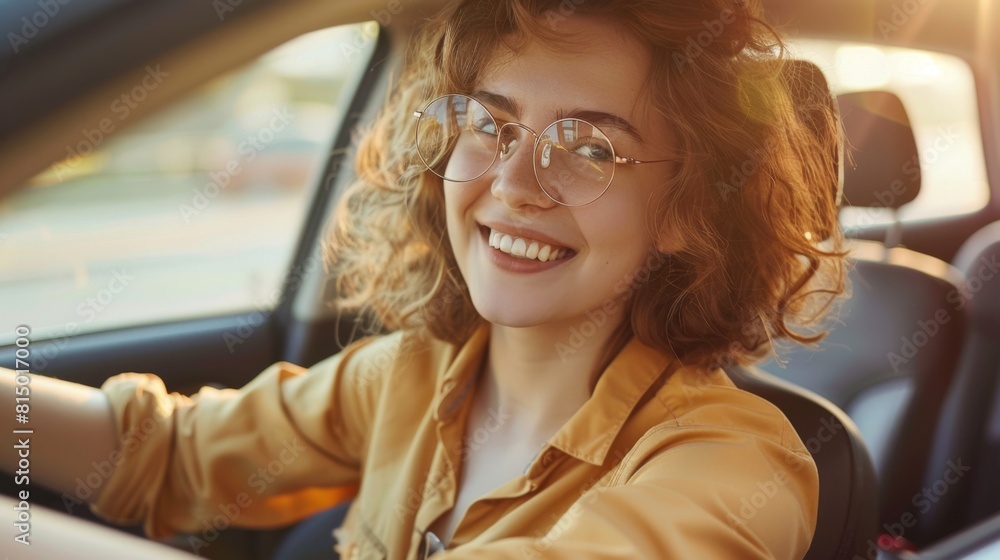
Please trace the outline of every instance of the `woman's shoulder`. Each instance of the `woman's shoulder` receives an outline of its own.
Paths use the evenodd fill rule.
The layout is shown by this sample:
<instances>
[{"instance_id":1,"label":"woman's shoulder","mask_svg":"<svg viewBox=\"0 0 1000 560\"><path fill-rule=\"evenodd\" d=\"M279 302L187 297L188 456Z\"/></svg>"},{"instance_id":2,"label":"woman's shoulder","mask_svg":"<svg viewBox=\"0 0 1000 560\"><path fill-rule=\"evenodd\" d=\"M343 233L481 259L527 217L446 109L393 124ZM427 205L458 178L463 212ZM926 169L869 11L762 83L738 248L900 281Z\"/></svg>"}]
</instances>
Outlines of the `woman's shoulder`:
<instances>
[{"instance_id":1,"label":"woman's shoulder","mask_svg":"<svg viewBox=\"0 0 1000 560\"><path fill-rule=\"evenodd\" d=\"M615 469L609 486L665 489L684 498L689 505L725 520L733 526L748 526L759 535L767 535L776 542L786 542L789 527L801 522L803 542L808 542L815 527L819 484L815 462L785 415L770 402L735 386L723 370L707 370L681 366L676 368L657 391L653 400L663 407L662 420L647 427ZM768 513L762 517L755 514L765 506Z\"/></svg>"},{"instance_id":2,"label":"woman's shoulder","mask_svg":"<svg viewBox=\"0 0 1000 560\"><path fill-rule=\"evenodd\" d=\"M769 401L735 386L722 369L709 370L683 366L676 369L657 392L656 397L666 410L665 420L649 429L645 437L647 446L657 441L663 444L689 441L694 438L759 448L764 443L786 453L810 460L810 454L790 422L781 410Z\"/></svg>"},{"instance_id":3,"label":"woman's shoulder","mask_svg":"<svg viewBox=\"0 0 1000 560\"><path fill-rule=\"evenodd\" d=\"M819 496L819 481L815 463L788 420L780 410L768 401L736 387L723 370L707 370L681 366L676 368L659 387L647 405L658 411L658 420L641 427L645 430L612 472L606 492L622 492L635 502L654 495L661 516L674 516L678 523L703 523L718 528L727 527L742 535L752 534L757 542L766 542L774 557L801 557L815 531Z\"/></svg>"}]
</instances>

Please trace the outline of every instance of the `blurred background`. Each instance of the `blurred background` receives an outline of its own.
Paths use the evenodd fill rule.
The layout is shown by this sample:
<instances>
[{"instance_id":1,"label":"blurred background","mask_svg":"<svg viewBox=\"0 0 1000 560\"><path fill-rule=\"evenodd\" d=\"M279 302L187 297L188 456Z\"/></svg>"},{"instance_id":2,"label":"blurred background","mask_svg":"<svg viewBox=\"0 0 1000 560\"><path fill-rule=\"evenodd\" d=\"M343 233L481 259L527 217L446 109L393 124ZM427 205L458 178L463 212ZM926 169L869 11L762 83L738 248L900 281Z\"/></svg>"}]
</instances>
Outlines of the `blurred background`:
<instances>
[{"instance_id":1,"label":"blurred background","mask_svg":"<svg viewBox=\"0 0 1000 560\"><path fill-rule=\"evenodd\" d=\"M340 119L345 88L366 66L378 32L376 23L323 30L299 37L234 73L223 76L163 114L128 129L103 136L98 129L81 131L80 144L67 147L67 157L33 179L30 187L0 201L0 311L6 324L29 323L37 340L118 327L257 309L266 311L275 305L314 187L319 184ZM116 99L111 107L117 116L127 116L129 103L141 103L141 91L132 91L129 99ZM11 342L13 332L0 332L0 345Z\"/></svg>"}]
</instances>

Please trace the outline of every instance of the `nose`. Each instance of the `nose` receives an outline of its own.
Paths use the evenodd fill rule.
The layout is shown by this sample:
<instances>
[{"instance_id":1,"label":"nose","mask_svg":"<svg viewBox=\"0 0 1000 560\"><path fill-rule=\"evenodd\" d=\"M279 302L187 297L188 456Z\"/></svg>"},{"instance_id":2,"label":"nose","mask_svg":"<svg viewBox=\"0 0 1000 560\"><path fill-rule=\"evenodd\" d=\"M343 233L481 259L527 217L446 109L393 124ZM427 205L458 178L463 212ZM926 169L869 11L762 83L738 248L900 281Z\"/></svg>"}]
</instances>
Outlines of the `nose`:
<instances>
[{"instance_id":1,"label":"nose","mask_svg":"<svg viewBox=\"0 0 1000 560\"><path fill-rule=\"evenodd\" d=\"M501 128L499 136L500 142L498 160L495 164L491 189L492 195L506 204L509 208L519 208L525 206L536 206L542 208L550 208L556 204L542 190L538 183L534 170L534 152L535 134L525 126L518 123L505 123Z\"/></svg>"}]
</instances>

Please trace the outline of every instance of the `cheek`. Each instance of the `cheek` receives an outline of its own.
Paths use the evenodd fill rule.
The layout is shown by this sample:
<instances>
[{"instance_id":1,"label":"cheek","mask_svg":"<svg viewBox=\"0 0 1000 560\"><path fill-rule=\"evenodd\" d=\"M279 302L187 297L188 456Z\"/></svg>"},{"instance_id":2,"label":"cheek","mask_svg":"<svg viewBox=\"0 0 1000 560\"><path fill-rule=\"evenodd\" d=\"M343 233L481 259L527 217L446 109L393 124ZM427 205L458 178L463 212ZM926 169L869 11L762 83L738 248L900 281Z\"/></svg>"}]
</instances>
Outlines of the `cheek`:
<instances>
[{"instance_id":1,"label":"cheek","mask_svg":"<svg viewBox=\"0 0 1000 560\"><path fill-rule=\"evenodd\" d=\"M631 284L637 276L642 276L647 262L651 259L655 260L656 251L652 236L649 231L644 198L635 196L634 190L630 196L609 197L608 203L597 205L578 215L579 223L586 236L590 256L587 260L587 273L593 280L593 286L613 298L622 292L620 287Z\"/></svg>"},{"instance_id":2,"label":"cheek","mask_svg":"<svg viewBox=\"0 0 1000 560\"><path fill-rule=\"evenodd\" d=\"M444 187L445 210L446 214L446 221L449 233L452 237L452 244L456 241L454 238L455 228L461 220L462 209L464 206L460 190L453 184L445 182Z\"/></svg>"},{"instance_id":3,"label":"cheek","mask_svg":"<svg viewBox=\"0 0 1000 560\"><path fill-rule=\"evenodd\" d=\"M465 244L463 233L467 230L467 226L471 224L471 215L470 211L476 200L476 191L473 186L475 182L469 183L455 183L444 181L444 187L445 209L448 232L453 246L461 246Z\"/></svg>"},{"instance_id":4,"label":"cheek","mask_svg":"<svg viewBox=\"0 0 1000 560\"><path fill-rule=\"evenodd\" d=\"M445 167L444 176L454 180L463 180L481 176L494 162L496 154L496 148L475 138L463 135L459 140L452 152Z\"/></svg>"},{"instance_id":5,"label":"cheek","mask_svg":"<svg viewBox=\"0 0 1000 560\"><path fill-rule=\"evenodd\" d=\"M599 204L587 208L586 213L577 217L588 238L588 244L592 247L600 247L606 250L610 248L620 251L624 257L638 251L651 244L652 238L647 226L648 222L647 211L637 196L617 196L609 197L607 192L608 201L599 200Z\"/></svg>"},{"instance_id":6,"label":"cheek","mask_svg":"<svg viewBox=\"0 0 1000 560\"><path fill-rule=\"evenodd\" d=\"M459 183L443 181L443 189L446 208L449 214L456 212L462 212L469 208L474 202L476 198L475 185L476 181L464 183Z\"/></svg>"}]
</instances>

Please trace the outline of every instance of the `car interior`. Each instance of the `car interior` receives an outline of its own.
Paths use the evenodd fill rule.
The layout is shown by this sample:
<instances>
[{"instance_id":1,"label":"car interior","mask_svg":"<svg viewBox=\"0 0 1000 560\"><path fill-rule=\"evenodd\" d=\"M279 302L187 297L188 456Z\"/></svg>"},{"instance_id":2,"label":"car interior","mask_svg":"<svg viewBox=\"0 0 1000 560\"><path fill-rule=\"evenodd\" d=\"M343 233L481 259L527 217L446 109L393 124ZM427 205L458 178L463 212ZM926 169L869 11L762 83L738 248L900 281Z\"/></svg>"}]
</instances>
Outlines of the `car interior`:
<instances>
[{"instance_id":1,"label":"car interior","mask_svg":"<svg viewBox=\"0 0 1000 560\"><path fill-rule=\"evenodd\" d=\"M16 326L30 328L34 372L97 387L115 373L155 372L171 390L190 395L203 386L241 387L272 363L283 360L309 367L376 328L330 304L338 287L322 261L338 198L353 178L353 142L382 108L413 31L445 5L446 0L240 0L190 1L93 0L85 3L10 2L0 6L0 21L12 48L0 51L0 312L0 366L14 368ZM839 155L841 225L849 241L849 294L833 309L828 334L815 348L781 344L756 367L726 367L734 384L773 403L786 414L817 463L821 484L819 522L807 558L931 559L1000 557L1000 279L1000 179L1000 1L989 0L763 0L769 22L785 34L798 71L828 88L842 125L844 144ZM331 529L339 525L356 488L330 488L327 499L292 527L242 528L235 519L202 535L180 535L152 548L140 528L109 525L83 506L87 485L83 480L75 497L31 487L37 541L51 558L85 550L99 558L190 557L284 560L333 557ZM5 508L19 490L9 476L0 483Z\"/></svg>"}]
</instances>

